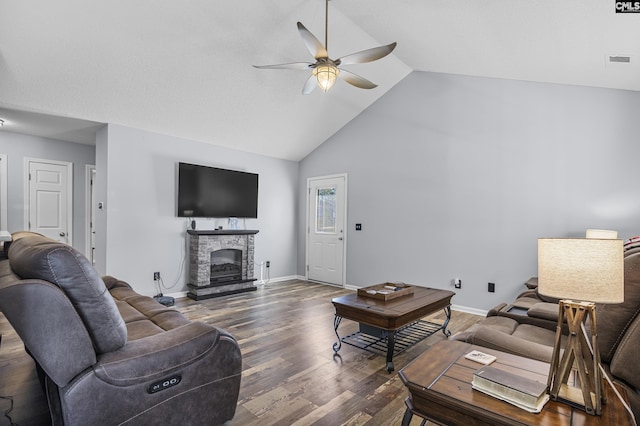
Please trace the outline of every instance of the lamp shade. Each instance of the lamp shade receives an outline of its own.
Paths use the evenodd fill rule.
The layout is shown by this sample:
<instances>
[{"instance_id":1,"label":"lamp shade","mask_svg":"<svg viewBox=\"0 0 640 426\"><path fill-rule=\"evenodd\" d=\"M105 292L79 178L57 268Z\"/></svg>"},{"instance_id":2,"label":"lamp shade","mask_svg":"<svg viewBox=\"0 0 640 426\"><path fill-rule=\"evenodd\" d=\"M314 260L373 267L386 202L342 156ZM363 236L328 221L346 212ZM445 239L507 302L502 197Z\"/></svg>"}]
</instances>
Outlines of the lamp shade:
<instances>
[{"instance_id":1,"label":"lamp shade","mask_svg":"<svg viewBox=\"0 0 640 426\"><path fill-rule=\"evenodd\" d=\"M540 238L538 242L538 279L539 283L538 292L543 295L558 298L609 304L620 303L624 302L624 273L622 239L602 239Z\"/></svg>"},{"instance_id":2,"label":"lamp shade","mask_svg":"<svg viewBox=\"0 0 640 426\"><path fill-rule=\"evenodd\" d=\"M586 232L586 238L605 239L617 239L618 237L618 232L616 231L611 230L593 229L587 229Z\"/></svg>"}]
</instances>

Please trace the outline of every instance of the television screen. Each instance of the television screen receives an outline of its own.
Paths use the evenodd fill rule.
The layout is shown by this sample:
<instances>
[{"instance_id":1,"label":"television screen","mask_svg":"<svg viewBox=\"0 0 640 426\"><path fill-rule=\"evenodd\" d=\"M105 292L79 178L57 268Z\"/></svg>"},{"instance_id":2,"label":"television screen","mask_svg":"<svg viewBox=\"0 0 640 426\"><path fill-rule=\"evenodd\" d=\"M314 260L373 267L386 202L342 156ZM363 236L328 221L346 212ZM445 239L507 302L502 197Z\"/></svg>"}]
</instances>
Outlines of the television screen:
<instances>
[{"instance_id":1,"label":"television screen","mask_svg":"<svg viewBox=\"0 0 640 426\"><path fill-rule=\"evenodd\" d=\"M177 213L178 217L215 218L235 217L244 218L257 218L258 190L258 174L237 171L184 163L180 162L178 166L178 192Z\"/></svg>"}]
</instances>

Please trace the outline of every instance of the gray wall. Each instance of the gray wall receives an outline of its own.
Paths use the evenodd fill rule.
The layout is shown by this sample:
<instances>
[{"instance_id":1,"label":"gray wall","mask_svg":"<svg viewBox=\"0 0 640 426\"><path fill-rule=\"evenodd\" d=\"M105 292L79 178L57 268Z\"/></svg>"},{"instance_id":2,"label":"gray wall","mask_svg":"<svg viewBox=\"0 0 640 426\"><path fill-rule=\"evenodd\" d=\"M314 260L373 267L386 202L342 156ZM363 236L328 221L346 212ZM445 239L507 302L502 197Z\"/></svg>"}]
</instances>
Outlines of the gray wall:
<instances>
[{"instance_id":1,"label":"gray wall","mask_svg":"<svg viewBox=\"0 0 640 426\"><path fill-rule=\"evenodd\" d=\"M639 133L635 124L640 113L640 93L626 91L414 72L301 162L299 183L298 274L304 274L306 178L344 172L348 173L348 222L347 284L360 287L385 281L402 281L439 288L452 288L452 278L461 277L463 284L452 303L478 309L487 309L499 302L511 299L524 289L523 281L537 274L537 237L583 236L586 228L618 229L622 238L640 234L640 169L637 164L640 153ZM487 282L496 282L496 293L487 293ZM355 223L362 223L363 231L355 232Z\"/></svg>"},{"instance_id":2,"label":"gray wall","mask_svg":"<svg viewBox=\"0 0 640 426\"><path fill-rule=\"evenodd\" d=\"M160 271L165 285L175 287L162 291L168 295L186 290L188 263L186 259L186 231L190 223L188 219L176 217L177 162L181 161L251 172L259 174L258 218L239 222L247 228L259 230L255 242L255 262L271 261L271 277L278 278L295 276L297 253L297 215L298 163L239 151L201 142L148 132L110 123L107 128L97 135L97 202L103 202L105 207L98 214L97 246L98 270L129 282L141 294L155 295L153 272ZM227 219L214 220L197 220L198 229L212 229L219 225L227 227ZM254 277L260 278L260 270L257 264Z\"/></svg>"},{"instance_id":3,"label":"gray wall","mask_svg":"<svg viewBox=\"0 0 640 426\"><path fill-rule=\"evenodd\" d=\"M25 167L25 157L50 160L73 162L73 246L85 254L85 164L95 164L95 147L86 145L7 132L3 131L0 135L0 153L7 154L8 172L8 231L13 232L26 229L24 221L25 207L24 185Z\"/></svg>"}]
</instances>

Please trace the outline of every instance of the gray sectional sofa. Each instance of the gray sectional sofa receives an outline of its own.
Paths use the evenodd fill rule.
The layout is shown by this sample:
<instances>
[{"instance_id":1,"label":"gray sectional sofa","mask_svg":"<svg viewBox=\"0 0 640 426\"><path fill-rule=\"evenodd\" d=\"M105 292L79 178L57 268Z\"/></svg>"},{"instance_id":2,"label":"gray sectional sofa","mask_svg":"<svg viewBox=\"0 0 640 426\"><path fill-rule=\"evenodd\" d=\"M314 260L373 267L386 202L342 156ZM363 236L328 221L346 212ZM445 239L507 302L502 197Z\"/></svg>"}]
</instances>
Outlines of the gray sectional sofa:
<instances>
[{"instance_id":1,"label":"gray sectional sofa","mask_svg":"<svg viewBox=\"0 0 640 426\"><path fill-rule=\"evenodd\" d=\"M210 425L222 424L234 416L239 393L242 360L238 344L229 333L208 324L190 321L175 309L165 307L149 297L138 294L126 283L112 277L101 277L83 255L71 247L34 233L22 232L13 235L13 240L7 250L8 260L0 261L0 309L24 342L26 349L35 362L47 394L53 424L78 425L155 424Z\"/></svg>"}]
</instances>

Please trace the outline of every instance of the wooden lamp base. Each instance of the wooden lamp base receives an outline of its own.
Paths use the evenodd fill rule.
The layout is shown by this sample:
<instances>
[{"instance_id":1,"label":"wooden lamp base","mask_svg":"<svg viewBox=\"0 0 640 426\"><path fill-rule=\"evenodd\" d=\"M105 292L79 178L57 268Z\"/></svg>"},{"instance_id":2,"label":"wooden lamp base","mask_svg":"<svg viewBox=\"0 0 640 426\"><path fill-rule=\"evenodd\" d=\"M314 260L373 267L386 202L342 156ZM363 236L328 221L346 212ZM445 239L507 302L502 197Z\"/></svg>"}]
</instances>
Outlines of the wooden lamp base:
<instances>
[{"instance_id":1,"label":"wooden lamp base","mask_svg":"<svg viewBox=\"0 0 640 426\"><path fill-rule=\"evenodd\" d=\"M554 348L548 380L548 385L550 397L555 400L562 400L581 407L588 413L594 415L601 415L604 394L603 389L604 384L600 364L600 356L597 344L596 319L596 307L594 302L577 302L570 300L560 300L559 305L559 313ZM562 359L560 359L562 327L565 318L566 318L569 334ZM567 382L573 368L575 368L580 388L568 386ZM590 323L591 333L590 339L587 334L585 325L588 317Z\"/></svg>"}]
</instances>

